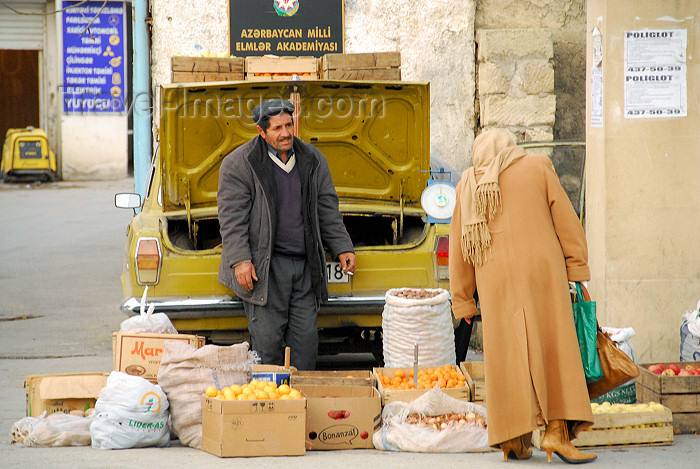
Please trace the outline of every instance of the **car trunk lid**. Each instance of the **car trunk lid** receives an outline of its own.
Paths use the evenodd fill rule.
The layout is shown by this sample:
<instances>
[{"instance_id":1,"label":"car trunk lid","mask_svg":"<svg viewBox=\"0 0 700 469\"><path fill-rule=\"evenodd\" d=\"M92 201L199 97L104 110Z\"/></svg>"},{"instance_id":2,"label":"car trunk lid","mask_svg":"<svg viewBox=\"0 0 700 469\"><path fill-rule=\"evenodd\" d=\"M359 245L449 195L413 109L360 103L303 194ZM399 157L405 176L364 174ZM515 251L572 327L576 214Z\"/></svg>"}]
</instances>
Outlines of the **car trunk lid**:
<instances>
[{"instance_id":1,"label":"car trunk lid","mask_svg":"<svg viewBox=\"0 0 700 469\"><path fill-rule=\"evenodd\" d=\"M165 211L186 210L189 219L193 208L215 206L218 186L218 172L222 159L237 147L259 134L251 118L252 109L263 100L282 97L288 100L293 92L299 93L300 113L298 120L299 138L313 144L325 155L341 202L403 211L405 207L420 208L420 197L429 177L429 85L425 83L391 82L351 82L314 80L286 82L233 82L209 84L185 84L163 85L161 96L160 157L162 202Z\"/></svg>"}]
</instances>

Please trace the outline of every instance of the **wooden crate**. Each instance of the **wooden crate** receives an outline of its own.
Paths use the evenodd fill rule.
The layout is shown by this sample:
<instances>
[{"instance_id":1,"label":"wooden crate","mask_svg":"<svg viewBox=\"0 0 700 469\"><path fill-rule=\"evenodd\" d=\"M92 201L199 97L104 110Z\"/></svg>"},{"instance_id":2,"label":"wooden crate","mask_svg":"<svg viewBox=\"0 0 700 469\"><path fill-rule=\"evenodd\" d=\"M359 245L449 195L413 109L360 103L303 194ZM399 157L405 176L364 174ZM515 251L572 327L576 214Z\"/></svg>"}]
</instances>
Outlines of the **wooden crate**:
<instances>
[{"instance_id":1,"label":"wooden crate","mask_svg":"<svg viewBox=\"0 0 700 469\"><path fill-rule=\"evenodd\" d=\"M481 402L483 406L486 399L486 388L484 366L484 361L471 361L469 362L460 362L460 369L465 376L467 376L467 382L469 385L472 398L474 402Z\"/></svg>"},{"instance_id":2,"label":"wooden crate","mask_svg":"<svg viewBox=\"0 0 700 469\"><path fill-rule=\"evenodd\" d=\"M172 79L172 83L208 82L219 81L240 81L244 79L244 69L245 63L242 57L221 58L207 57L193 57L175 56L171 58Z\"/></svg>"},{"instance_id":3,"label":"wooden crate","mask_svg":"<svg viewBox=\"0 0 700 469\"><path fill-rule=\"evenodd\" d=\"M318 79L318 59L314 57L274 57L264 56L262 57L246 57L245 62L245 79L249 81L277 81L292 80L294 75L298 75L300 80L314 80Z\"/></svg>"},{"instance_id":4,"label":"wooden crate","mask_svg":"<svg viewBox=\"0 0 700 469\"><path fill-rule=\"evenodd\" d=\"M345 370L338 371L334 370L325 371L321 370L311 370L309 371L299 371L292 374L291 379L291 383L292 387L303 385L340 385L367 386L376 387L376 379L371 370L353 370L349 371Z\"/></svg>"},{"instance_id":5,"label":"wooden crate","mask_svg":"<svg viewBox=\"0 0 700 469\"><path fill-rule=\"evenodd\" d=\"M673 445L674 434L673 427L673 417L670 409L666 407L664 411L599 414L594 415L594 424L591 429L580 432L577 438L571 441L575 447L613 447L630 445L634 446ZM544 428L538 428L533 433L533 444L536 448L541 449L541 442L544 435ZM632 428L639 425L652 425L648 427Z\"/></svg>"},{"instance_id":6,"label":"wooden crate","mask_svg":"<svg viewBox=\"0 0 700 469\"><path fill-rule=\"evenodd\" d=\"M401 61L400 52L386 52L380 53L340 54L326 54L321 59L321 78L335 80L387 80L396 81L401 80L400 65Z\"/></svg>"},{"instance_id":7,"label":"wooden crate","mask_svg":"<svg viewBox=\"0 0 700 469\"><path fill-rule=\"evenodd\" d=\"M384 388L378 375L381 375L393 377L395 371L400 369L404 371L407 377L413 368L378 368L374 367L373 372L377 387L382 399L382 405L392 401L410 402L419 397L427 391L426 389L419 389L397 390ZM456 388L442 388L442 392L454 398L466 401L470 401L470 390L468 385ZM419 371L435 367L422 366L417 368Z\"/></svg>"},{"instance_id":8,"label":"wooden crate","mask_svg":"<svg viewBox=\"0 0 700 469\"><path fill-rule=\"evenodd\" d=\"M639 364L640 375L636 380L636 396L638 401L645 402L654 401L662 404L672 410L674 426L679 433L695 433L700 431L700 375L684 376L667 376L654 374L646 368L652 364ZM675 362L681 369L688 365L700 369L700 362ZM666 366L674 362L662 363Z\"/></svg>"}]
</instances>

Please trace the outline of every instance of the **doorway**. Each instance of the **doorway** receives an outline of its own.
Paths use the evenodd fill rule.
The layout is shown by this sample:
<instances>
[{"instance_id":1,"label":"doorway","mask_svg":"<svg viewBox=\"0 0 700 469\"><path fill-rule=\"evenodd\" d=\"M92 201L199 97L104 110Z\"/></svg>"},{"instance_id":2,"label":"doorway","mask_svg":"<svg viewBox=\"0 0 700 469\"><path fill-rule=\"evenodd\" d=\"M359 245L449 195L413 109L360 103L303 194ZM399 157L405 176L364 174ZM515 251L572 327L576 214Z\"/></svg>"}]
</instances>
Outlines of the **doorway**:
<instances>
[{"instance_id":1,"label":"doorway","mask_svg":"<svg viewBox=\"0 0 700 469\"><path fill-rule=\"evenodd\" d=\"M0 49L0 106L0 137L4 143L6 131L10 128L23 128L29 126L40 128L39 50L18 50Z\"/></svg>"}]
</instances>

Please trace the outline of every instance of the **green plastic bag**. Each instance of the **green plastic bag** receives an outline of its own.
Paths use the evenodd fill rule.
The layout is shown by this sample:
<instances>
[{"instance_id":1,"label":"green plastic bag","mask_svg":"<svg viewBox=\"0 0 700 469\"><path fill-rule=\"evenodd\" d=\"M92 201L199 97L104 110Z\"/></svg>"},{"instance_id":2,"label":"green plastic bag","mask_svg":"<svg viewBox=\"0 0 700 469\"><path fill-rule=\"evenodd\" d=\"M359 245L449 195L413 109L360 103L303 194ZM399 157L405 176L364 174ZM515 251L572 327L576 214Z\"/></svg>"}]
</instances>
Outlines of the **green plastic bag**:
<instances>
[{"instance_id":1,"label":"green plastic bag","mask_svg":"<svg viewBox=\"0 0 700 469\"><path fill-rule=\"evenodd\" d=\"M596 343L597 333L596 303L591 300L584 286L585 298L582 292L580 282L576 282L577 295L572 305L575 325L583 366L587 382L594 382L600 380L603 376Z\"/></svg>"}]
</instances>

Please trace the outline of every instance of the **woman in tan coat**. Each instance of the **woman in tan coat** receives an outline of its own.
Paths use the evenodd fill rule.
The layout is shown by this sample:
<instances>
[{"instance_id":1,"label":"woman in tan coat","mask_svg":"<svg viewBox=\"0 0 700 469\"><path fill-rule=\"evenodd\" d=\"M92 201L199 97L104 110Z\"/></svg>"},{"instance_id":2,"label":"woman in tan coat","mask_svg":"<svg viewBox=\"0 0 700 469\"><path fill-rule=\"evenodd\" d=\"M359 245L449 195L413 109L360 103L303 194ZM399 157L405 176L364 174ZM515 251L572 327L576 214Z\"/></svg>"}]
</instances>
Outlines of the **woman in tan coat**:
<instances>
[{"instance_id":1,"label":"woman in tan coat","mask_svg":"<svg viewBox=\"0 0 700 469\"><path fill-rule=\"evenodd\" d=\"M468 319L478 313L473 295L477 288L482 317L488 418L489 445L503 449L505 461L509 456L521 459L531 457L530 443L532 431L542 424L547 425L542 444L550 462L553 452L567 462L575 463L592 461L597 456L580 452L569 442L582 430L592 425L593 419L574 325L568 281L584 281L590 279L585 234L548 157L540 155L528 155L504 132L493 130L480 134L475 140L471 167L465 171L457 187L457 204L452 218L450 236L450 289L455 317Z\"/></svg>"}]
</instances>

